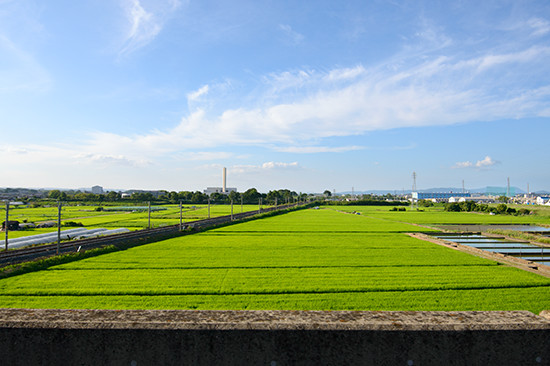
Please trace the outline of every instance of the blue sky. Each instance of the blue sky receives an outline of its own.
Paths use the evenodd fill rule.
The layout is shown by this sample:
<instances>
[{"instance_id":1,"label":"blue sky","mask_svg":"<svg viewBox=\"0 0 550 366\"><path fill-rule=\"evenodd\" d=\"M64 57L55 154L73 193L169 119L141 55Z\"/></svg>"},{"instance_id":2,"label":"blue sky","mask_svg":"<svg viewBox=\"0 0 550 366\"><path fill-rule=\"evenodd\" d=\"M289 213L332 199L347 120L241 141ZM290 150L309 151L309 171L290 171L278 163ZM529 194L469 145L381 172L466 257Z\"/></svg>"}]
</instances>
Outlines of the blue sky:
<instances>
[{"instance_id":1,"label":"blue sky","mask_svg":"<svg viewBox=\"0 0 550 366\"><path fill-rule=\"evenodd\" d=\"M509 176L512 185L533 190L550 189L550 4L546 1L324 1L96 0L64 1L0 0L0 159L2 163L0 187L52 187L75 188L97 186L120 189L202 190L208 186L221 186L221 167L228 167L228 185L242 191L254 186L262 191L283 188L309 192L411 188L413 171L417 171L417 188L461 186L464 179L466 187L504 186Z\"/></svg>"}]
</instances>

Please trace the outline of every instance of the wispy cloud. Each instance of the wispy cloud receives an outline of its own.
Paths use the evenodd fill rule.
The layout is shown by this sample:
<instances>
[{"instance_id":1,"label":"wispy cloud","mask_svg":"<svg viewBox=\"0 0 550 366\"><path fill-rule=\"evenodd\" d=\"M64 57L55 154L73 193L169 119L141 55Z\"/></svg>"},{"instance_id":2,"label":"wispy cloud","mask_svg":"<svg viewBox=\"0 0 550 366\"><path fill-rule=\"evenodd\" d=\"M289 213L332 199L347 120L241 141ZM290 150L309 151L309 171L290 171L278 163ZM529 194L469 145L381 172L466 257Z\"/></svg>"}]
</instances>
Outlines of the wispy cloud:
<instances>
[{"instance_id":1,"label":"wispy cloud","mask_svg":"<svg viewBox=\"0 0 550 366\"><path fill-rule=\"evenodd\" d=\"M264 88L253 88L253 94L244 98L241 107L223 109L223 99L213 100L205 87L190 93L188 97L206 99L208 103L195 108L172 129L152 132L144 135L121 137L102 134L95 135L92 144L105 148L108 140L154 154L161 152L234 145L268 145L279 150L289 146L308 146L309 142L331 137L356 135L371 131L410 127L440 126L475 121L489 121L507 118L537 117L547 113L550 100L550 86L535 87L520 82L512 84L498 73L507 62L515 62L515 74L520 75L540 75L539 67L550 51L550 47L531 46L512 53L498 53L490 51L485 55L472 58L442 56L396 64L390 68L385 65L369 67L358 65L353 68L336 68L328 71L298 70L268 75L262 79ZM333 82L337 79L345 79L345 83ZM317 149L304 147L303 151Z\"/></svg>"},{"instance_id":2,"label":"wispy cloud","mask_svg":"<svg viewBox=\"0 0 550 366\"><path fill-rule=\"evenodd\" d=\"M0 33L0 54L2 58L2 66L0 70L0 92L27 91L33 91L40 92L49 90L53 82L49 73L33 56L21 48L6 36Z\"/></svg>"},{"instance_id":3,"label":"wispy cloud","mask_svg":"<svg viewBox=\"0 0 550 366\"><path fill-rule=\"evenodd\" d=\"M454 168L468 168L473 166L473 163L470 161L467 161L463 162L457 162L454 166Z\"/></svg>"},{"instance_id":4,"label":"wispy cloud","mask_svg":"<svg viewBox=\"0 0 550 366\"><path fill-rule=\"evenodd\" d=\"M479 160L475 163L470 162L472 161L457 162L453 167L454 168L475 168L484 169L499 164L500 162L495 160L489 156L486 156L483 160Z\"/></svg>"},{"instance_id":5,"label":"wispy cloud","mask_svg":"<svg viewBox=\"0 0 550 366\"><path fill-rule=\"evenodd\" d=\"M290 41L292 44L297 45L303 42L303 41L305 37L301 34L292 29L291 25L285 24L281 24L280 23L279 28L285 35Z\"/></svg>"},{"instance_id":6,"label":"wispy cloud","mask_svg":"<svg viewBox=\"0 0 550 366\"><path fill-rule=\"evenodd\" d=\"M27 154L28 152L28 150L27 149L11 146L0 146L0 151L9 155L18 155Z\"/></svg>"},{"instance_id":7,"label":"wispy cloud","mask_svg":"<svg viewBox=\"0 0 550 366\"><path fill-rule=\"evenodd\" d=\"M527 25L533 30L532 35L535 36L542 36L550 32L550 22L544 19L540 18L532 18L527 21Z\"/></svg>"},{"instance_id":8,"label":"wispy cloud","mask_svg":"<svg viewBox=\"0 0 550 366\"><path fill-rule=\"evenodd\" d=\"M303 154L320 153L340 153L344 152L362 150L366 147L358 146L347 146L337 147L315 146L291 146L289 147L276 147L273 149L280 152L297 153Z\"/></svg>"},{"instance_id":9,"label":"wispy cloud","mask_svg":"<svg viewBox=\"0 0 550 366\"><path fill-rule=\"evenodd\" d=\"M140 167L146 166L152 164L152 162L144 159L138 160L127 157L123 155L109 155L89 153L85 153L81 154L78 154L73 157L81 163L96 163L108 165L118 165Z\"/></svg>"},{"instance_id":10,"label":"wispy cloud","mask_svg":"<svg viewBox=\"0 0 550 366\"><path fill-rule=\"evenodd\" d=\"M266 162L260 165L234 165L230 170L235 173L240 174L257 172L274 170L278 169L282 170L283 169L297 169L301 166L296 162L287 163L285 162L276 162L270 161L272 162Z\"/></svg>"},{"instance_id":11,"label":"wispy cloud","mask_svg":"<svg viewBox=\"0 0 550 366\"><path fill-rule=\"evenodd\" d=\"M151 9L143 4L143 0L122 0L122 6L127 22L127 30L120 48L118 52L119 56L125 56L147 45L155 39L161 31L164 25L174 11L180 7L181 2L176 0L162 0L148 3Z\"/></svg>"},{"instance_id":12,"label":"wispy cloud","mask_svg":"<svg viewBox=\"0 0 550 366\"><path fill-rule=\"evenodd\" d=\"M324 78L329 81L334 81L351 80L355 79L366 72L364 66L360 65L352 68L343 68L331 70Z\"/></svg>"},{"instance_id":13,"label":"wispy cloud","mask_svg":"<svg viewBox=\"0 0 550 366\"><path fill-rule=\"evenodd\" d=\"M202 86L202 87L195 91L188 93L187 96L188 101L194 101L198 100L201 96L203 96L207 94L209 90L209 86L207 85Z\"/></svg>"},{"instance_id":14,"label":"wispy cloud","mask_svg":"<svg viewBox=\"0 0 550 366\"><path fill-rule=\"evenodd\" d=\"M264 169L269 169L280 168L284 169L289 168L294 168L298 167L298 163L296 162L289 163L277 162L265 162L267 163L263 163L261 167Z\"/></svg>"},{"instance_id":15,"label":"wispy cloud","mask_svg":"<svg viewBox=\"0 0 550 366\"><path fill-rule=\"evenodd\" d=\"M527 63L533 60L543 57L548 57L550 54L550 47L544 46L533 46L528 49L517 52L500 54L491 54L475 59L469 61L470 65L477 65L477 69L481 71L485 69L492 68L501 64L512 63Z\"/></svg>"},{"instance_id":16,"label":"wispy cloud","mask_svg":"<svg viewBox=\"0 0 550 366\"><path fill-rule=\"evenodd\" d=\"M197 161L220 160L230 159L235 157L235 154L230 152L218 152L214 151L212 152L186 152L179 155L179 160Z\"/></svg>"}]
</instances>

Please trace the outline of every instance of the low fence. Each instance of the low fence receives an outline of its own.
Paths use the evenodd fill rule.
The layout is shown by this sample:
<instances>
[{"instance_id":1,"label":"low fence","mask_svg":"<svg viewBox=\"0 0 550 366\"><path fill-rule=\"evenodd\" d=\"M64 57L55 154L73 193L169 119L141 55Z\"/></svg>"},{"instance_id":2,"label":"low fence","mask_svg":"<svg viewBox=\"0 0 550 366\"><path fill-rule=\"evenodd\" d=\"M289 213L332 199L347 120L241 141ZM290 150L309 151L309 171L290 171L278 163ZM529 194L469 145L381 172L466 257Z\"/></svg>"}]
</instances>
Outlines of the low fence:
<instances>
[{"instance_id":1,"label":"low fence","mask_svg":"<svg viewBox=\"0 0 550 366\"><path fill-rule=\"evenodd\" d=\"M550 319L524 311L500 312L387 312L315 311L189 311L167 310L152 311L130 310L56 310L0 309L0 345L2 365L178 365L182 364L199 365L409 365L550 365Z\"/></svg>"}]
</instances>

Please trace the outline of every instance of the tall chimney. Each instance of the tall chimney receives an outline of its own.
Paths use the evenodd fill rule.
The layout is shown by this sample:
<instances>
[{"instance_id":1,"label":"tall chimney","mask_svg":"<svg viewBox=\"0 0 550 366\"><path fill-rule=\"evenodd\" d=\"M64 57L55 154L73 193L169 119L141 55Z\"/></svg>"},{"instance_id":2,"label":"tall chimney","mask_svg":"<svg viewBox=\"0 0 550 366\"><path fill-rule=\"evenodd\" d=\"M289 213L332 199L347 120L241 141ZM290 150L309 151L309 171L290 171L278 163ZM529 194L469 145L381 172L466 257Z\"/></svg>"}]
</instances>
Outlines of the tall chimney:
<instances>
[{"instance_id":1,"label":"tall chimney","mask_svg":"<svg viewBox=\"0 0 550 366\"><path fill-rule=\"evenodd\" d=\"M226 169L224 166L223 171L223 185L222 192L225 193L226 193Z\"/></svg>"}]
</instances>

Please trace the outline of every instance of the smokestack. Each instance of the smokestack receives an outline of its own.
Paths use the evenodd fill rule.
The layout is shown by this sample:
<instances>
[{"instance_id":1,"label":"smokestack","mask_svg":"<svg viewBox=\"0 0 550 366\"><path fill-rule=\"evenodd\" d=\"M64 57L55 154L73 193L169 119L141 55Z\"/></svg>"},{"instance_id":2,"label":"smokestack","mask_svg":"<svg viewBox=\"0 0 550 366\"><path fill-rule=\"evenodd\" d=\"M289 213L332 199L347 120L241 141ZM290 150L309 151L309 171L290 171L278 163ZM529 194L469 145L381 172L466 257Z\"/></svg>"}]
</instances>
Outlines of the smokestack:
<instances>
[{"instance_id":1,"label":"smokestack","mask_svg":"<svg viewBox=\"0 0 550 366\"><path fill-rule=\"evenodd\" d=\"M226 193L226 169L224 166L223 171L223 185L222 192L225 193Z\"/></svg>"}]
</instances>

